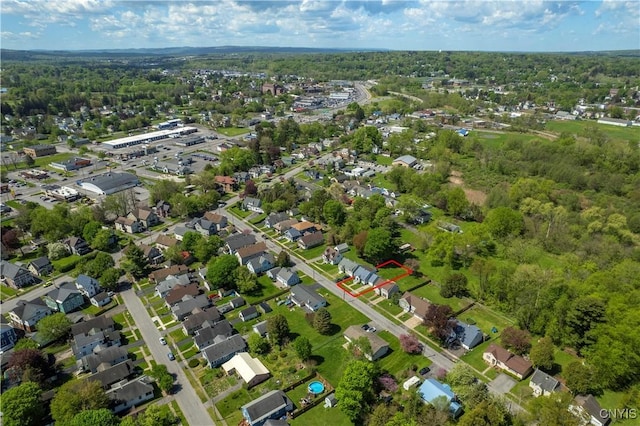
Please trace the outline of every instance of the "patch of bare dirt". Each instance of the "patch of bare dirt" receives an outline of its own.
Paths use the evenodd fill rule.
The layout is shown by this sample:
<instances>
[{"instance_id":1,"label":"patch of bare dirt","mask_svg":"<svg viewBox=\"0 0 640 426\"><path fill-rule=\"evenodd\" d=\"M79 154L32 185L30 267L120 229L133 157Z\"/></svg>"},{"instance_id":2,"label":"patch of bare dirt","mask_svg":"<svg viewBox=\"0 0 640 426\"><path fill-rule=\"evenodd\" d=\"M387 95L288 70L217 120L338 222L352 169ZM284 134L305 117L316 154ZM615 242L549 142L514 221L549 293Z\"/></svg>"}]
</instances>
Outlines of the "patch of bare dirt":
<instances>
[{"instance_id":1,"label":"patch of bare dirt","mask_svg":"<svg viewBox=\"0 0 640 426\"><path fill-rule=\"evenodd\" d=\"M457 186L463 187L467 200L471 203L476 204L482 206L486 200L487 196L483 191L470 189L464 187L464 181L462 177L462 173L459 171L452 170L449 177L449 181L452 185Z\"/></svg>"}]
</instances>

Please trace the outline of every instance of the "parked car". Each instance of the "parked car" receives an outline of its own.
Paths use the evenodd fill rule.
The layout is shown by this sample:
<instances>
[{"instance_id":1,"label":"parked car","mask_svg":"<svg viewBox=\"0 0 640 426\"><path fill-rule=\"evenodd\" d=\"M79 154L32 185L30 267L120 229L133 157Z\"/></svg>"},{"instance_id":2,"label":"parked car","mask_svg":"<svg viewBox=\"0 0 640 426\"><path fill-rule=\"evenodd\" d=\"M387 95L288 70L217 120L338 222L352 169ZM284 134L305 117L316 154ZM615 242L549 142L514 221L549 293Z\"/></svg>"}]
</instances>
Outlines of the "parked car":
<instances>
[{"instance_id":1,"label":"parked car","mask_svg":"<svg viewBox=\"0 0 640 426\"><path fill-rule=\"evenodd\" d=\"M420 375L424 376L425 375L430 372L430 368L429 367L425 367L419 370Z\"/></svg>"},{"instance_id":2,"label":"parked car","mask_svg":"<svg viewBox=\"0 0 640 426\"><path fill-rule=\"evenodd\" d=\"M376 332L377 330L374 326L370 326L368 330L365 331L369 332Z\"/></svg>"},{"instance_id":3,"label":"parked car","mask_svg":"<svg viewBox=\"0 0 640 426\"><path fill-rule=\"evenodd\" d=\"M171 352L170 351L167 355L169 360L172 361L176 360L175 359L175 357L173 353Z\"/></svg>"},{"instance_id":4,"label":"parked car","mask_svg":"<svg viewBox=\"0 0 640 426\"><path fill-rule=\"evenodd\" d=\"M160 339L159 340L162 345L167 345L167 343L165 339L166 338L160 337Z\"/></svg>"},{"instance_id":5,"label":"parked car","mask_svg":"<svg viewBox=\"0 0 640 426\"><path fill-rule=\"evenodd\" d=\"M368 332L370 330L370 326L367 324L362 325L361 327L363 330Z\"/></svg>"}]
</instances>

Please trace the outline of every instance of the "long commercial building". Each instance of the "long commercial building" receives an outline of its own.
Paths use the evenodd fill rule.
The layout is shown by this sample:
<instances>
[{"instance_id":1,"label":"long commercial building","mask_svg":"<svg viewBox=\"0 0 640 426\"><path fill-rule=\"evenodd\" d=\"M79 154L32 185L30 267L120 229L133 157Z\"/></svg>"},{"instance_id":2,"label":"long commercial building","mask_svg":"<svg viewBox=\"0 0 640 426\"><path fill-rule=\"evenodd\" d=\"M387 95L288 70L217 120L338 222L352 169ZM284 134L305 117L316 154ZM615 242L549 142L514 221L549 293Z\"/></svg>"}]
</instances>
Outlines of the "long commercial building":
<instances>
[{"instance_id":1,"label":"long commercial building","mask_svg":"<svg viewBox=\"0 0 640 426\"><path fill-rule=\"evenodd\" d=\"M130 173L120 172L111 172L104 174L95 176L82 180L78 180L76 183L83 189L90 191L99 195L108 195L134 187L140 184L140 182L136 175Z\"/></svg>"},{"instance_id":2,"label":"long commercial building","mask_svg":"<svg viewBox=\"0 0 640 426\"><path fill-rule=\"evenodd\" d=\"M100 146L110 149L119 149L142 144L148 144L159 140L186 135L197 132L197 128L193 127L180 127L172 129L163 130L132 136L122 138L110 141L101 142Z\"/></svg>"}]
</instances>

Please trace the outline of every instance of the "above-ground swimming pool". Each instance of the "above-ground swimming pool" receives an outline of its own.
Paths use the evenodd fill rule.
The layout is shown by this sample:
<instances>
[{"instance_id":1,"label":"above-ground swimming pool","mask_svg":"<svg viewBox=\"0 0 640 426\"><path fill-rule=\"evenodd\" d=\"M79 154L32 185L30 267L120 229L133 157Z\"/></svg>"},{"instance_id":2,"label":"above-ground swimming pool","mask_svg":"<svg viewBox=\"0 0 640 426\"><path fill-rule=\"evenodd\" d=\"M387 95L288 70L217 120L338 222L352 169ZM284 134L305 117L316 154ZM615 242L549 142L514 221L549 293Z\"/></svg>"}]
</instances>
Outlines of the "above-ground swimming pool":
<instances>
[{"instance_id":1,"label":"above-ground swimming pool","mask_svg":"<svg viewBox=\"0 0 640 426\"><path fill-rule=\"evenodd\" d=\"M316 394L320 394L324 391L325 387L324 384L318 381L312 381L308 386L308 391L312 393L318 395Z\"/></svg>"}]
</instances>

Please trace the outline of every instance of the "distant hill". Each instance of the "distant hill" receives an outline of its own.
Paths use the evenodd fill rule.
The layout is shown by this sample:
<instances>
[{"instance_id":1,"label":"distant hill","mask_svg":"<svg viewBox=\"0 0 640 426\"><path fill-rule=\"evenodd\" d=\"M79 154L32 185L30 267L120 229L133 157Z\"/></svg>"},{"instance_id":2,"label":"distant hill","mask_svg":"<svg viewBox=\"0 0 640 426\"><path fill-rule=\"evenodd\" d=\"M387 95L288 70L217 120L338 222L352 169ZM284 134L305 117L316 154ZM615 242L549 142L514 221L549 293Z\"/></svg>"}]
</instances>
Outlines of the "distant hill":
<instances>
[{"instance_id":1,"label":"distant hill","mask_svg":"<svg viewBox=\"0 0 640 426\"><path fill-rule=\"evenodd\" d=\"M100 57L109 56L113 57L162 56L205 55L218 54L226 55L235 54L258 53L300 54L309 53L331 53L387 51L389 49L355 49L321 48L276 47L258 46L229 46L207 47L186 47L124 49L70 50L18 50L0 49L0 54L3 60L29 60L44 59L48 57Z\"/></svg>"}]
</instances>

